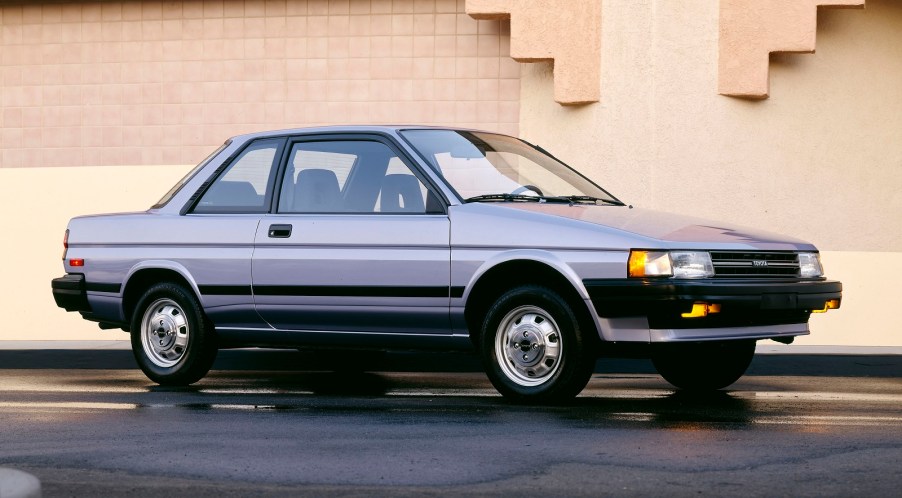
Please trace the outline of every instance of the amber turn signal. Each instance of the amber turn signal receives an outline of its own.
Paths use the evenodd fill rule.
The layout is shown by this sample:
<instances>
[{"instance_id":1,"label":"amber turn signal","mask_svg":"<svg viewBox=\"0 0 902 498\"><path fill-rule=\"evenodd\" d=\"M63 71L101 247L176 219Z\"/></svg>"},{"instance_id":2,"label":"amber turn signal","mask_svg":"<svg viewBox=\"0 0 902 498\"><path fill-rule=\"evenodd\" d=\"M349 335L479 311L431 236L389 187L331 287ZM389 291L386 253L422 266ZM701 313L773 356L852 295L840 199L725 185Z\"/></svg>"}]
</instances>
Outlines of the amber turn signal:
<instances>
[{"instance_id":1,"label":"amber turn signal","mask_svg":"<svg viewBox=\"0 0 902 498\"><path fill-rule=\"evenodd\" d=\"M633 278L638 277L669 277L673 275L670 257L667 252L660 251L631 250L628 262L628 276Z\"/></svg>"},{"instance_id":2,"label":"amber turn signal","mask_svg":"<svg viewBox=\"0 0 902 498\"><path fill-rule=\"evenodd\" d=\"M824 309L812 310L813 313L824 313L831 309L838 309L840 305L840 300L836 299L833 299L826 301Z\"/></svg>"},{"instance_id":3,"label":"amber turn signal","mask_svg":"<svg viewBox=\"0 0 902 498\"><path fill-rule=\"evenodd\" d=\"M647 252L643 251L631 251L628 263L628 275L631 277L640 277L645 276L645 267L647 259Z\"/></svg>"},{"instance_id":4,"label":"amber turn signal","mask_svg":"<svg viewBox=\"0 0 902 498\"><path fill-rule=\"evenodd\" d=\"M684 318L691 318L704 317L710 314L719 313L721 310L721 304L711 304L702 302L698 302L693 304L692 310L689 312L680 314Z\"/></svg>"}]
</instances>

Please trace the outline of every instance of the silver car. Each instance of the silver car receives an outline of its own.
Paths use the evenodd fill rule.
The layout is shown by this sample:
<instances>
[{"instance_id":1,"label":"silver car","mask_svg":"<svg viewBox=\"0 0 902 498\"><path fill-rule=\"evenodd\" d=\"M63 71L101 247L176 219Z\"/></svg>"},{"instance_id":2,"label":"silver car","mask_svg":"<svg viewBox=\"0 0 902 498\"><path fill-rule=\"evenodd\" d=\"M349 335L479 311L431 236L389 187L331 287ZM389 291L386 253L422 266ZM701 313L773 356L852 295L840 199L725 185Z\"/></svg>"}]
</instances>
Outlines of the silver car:
<instances>
[{"instance_id":1,"label":"silver car","mask_svg":"<svg viewBox=\"0 0 902 498\"><path fill-rule=\"evenodd\" d=\"M810 314L840 307L841 283L825 279L815 246L784 236L630 207L541 148L515 138L479 131L417 127L364 127L305 128L243 135L228 140L145 212L76 217L67 226L63 259L66 275L51 282L56 304L106 328L129 331L136 362L150 379L164 385L187 385L206 375L220 347L478 350L492 384L506 397L544 402L571 398L585 388L598 356L646 355L666 380L683 389L719 389L734 383L750 365L758 339L787 343L807 333Z\"/></svg>"}]
</instances>

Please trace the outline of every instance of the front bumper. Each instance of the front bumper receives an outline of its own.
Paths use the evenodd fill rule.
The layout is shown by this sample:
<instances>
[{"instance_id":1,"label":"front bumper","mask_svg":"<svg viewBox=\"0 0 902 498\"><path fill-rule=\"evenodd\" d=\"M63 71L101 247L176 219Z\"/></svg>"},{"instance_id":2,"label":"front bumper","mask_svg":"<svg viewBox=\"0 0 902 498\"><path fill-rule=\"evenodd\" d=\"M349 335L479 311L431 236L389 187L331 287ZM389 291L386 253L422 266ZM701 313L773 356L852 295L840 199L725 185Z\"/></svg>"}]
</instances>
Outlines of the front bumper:
<instances>
[{"instance_id":1,"label":"front bumper","mask_svg":"<svg viewBox=\"0 0 902 498\"><path fill-rule=\"evenodd\" d=\"M52 280L51 285L54 299L58 306L68 311L90 312L91 308L88 302L84 275L80 274L69 274Z\"/></svg>"},{"instance_id":2,"label":"front bumper","mask_svg":"<svg viewBox=\"0 0 902 498\"><path fill-rule=\"evenodd\" d=\"M599 318L646 317L650 329L691 329L770 326L807 323L812 311L824 309L829 300L841 301L842 285L837 281L816 280L712 279L686 280L662 279L588 279L583 281ZM687 318L681 315L691 311L695 303L720 304L720 311L706 316Z\"/></svg>"}]
</instances>

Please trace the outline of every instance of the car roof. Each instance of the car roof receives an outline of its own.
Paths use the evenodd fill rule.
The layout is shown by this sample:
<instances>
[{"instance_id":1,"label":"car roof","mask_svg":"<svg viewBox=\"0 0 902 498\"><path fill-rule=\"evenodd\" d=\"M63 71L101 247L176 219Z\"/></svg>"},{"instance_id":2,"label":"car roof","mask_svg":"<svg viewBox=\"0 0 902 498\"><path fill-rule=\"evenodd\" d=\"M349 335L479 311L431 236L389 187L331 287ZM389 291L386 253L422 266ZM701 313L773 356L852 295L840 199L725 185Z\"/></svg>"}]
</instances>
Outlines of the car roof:
<instances>
[{"instance_id":1,"label":"car roof","mask_svg":"<svg viewBox=\"0 0 902 498\"><path fill-rule=\"evenodd\" d=\"M321 133L383 133L394 134L402 130L411 130L415 129L484 132L480 130L452 127L440 126L413 125L329 125L331 126L309 127L263 131L233 136L231 140L242 142L253 139L271 137L300 134Z\"/></svg>"}]
</instances>

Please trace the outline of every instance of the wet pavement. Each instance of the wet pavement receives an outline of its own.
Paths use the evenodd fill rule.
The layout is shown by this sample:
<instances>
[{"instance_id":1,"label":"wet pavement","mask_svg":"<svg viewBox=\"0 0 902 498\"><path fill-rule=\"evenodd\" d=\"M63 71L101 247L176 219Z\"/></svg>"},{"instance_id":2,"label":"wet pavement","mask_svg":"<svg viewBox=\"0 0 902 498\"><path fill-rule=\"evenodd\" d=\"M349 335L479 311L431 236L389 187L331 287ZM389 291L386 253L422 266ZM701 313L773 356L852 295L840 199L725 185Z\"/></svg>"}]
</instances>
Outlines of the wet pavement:
<instances>
[{"instance_id":1,"label":"wet pavement","mask_svg":"<svg viewBox=\"0 0 902 498\"><path fill-rule=\"evenodd\" d=\"M253 361L225 363L198 384L186 389L159 388L134 369L90 369L38 362L12 369L0 354L0 466L25 470L41 479L45 496L418 496L438 494L556 496L694 496L737 494L755 496L897 496L902 480L902 357L822 358L756 358L752 373L726 391L701 396L677 392L638 361L606 362L581 396L566 406L540 407L511 404L497 395L483 374L470 371L467 357L446 359L460 371L440 371L438 357L412 357L395 361L393 371L380 373L339 373L289 370L247 371ZM420 362L433 367L410 372ZM270 355L270 367L282 366Z\"/></svg>"}]
</instances>

